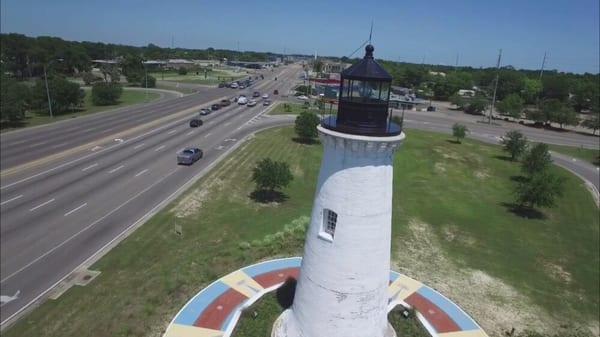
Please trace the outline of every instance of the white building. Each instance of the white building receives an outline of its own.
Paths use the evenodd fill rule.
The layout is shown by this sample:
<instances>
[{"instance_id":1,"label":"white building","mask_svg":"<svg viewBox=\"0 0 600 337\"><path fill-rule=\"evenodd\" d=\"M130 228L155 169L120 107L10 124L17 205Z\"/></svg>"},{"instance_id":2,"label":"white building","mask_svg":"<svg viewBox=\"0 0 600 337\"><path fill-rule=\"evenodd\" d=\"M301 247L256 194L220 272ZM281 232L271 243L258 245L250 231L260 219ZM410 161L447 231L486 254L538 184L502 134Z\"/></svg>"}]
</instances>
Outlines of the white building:
<instances>
[{"instance_id":1,"label":"white building","mask_svg":"<svg viewBox=\"0 0 600 337\"><path fill-rule=\"evenodd\" d=\"M389 120L387 99L392 78L373 59L373 47L368 45L362 61L343 71L341 84L338 115L324 119L318 127L319 136L324 146L324 152L313 207L310 226L307 233L303 260L292 307L284 312L274 324L272 337L392 337L397 335L387 321L391 239L393 156L405 137L400 128Z\"/></svg>"}]
</instances>

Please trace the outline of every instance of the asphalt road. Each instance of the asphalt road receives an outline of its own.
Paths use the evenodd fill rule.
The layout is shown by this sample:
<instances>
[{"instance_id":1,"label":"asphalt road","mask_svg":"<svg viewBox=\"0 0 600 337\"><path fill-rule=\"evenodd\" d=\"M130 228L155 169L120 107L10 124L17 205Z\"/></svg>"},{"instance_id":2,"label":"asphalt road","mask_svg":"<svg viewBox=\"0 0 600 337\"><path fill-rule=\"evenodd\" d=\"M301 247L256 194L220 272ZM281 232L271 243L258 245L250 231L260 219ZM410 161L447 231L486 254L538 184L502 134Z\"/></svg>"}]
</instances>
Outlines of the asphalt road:
<instances>
[{"instance_id":1,"label":"asphalt road","mask_svg":"<svg viewBox=\"0 0 600 337\"><path fill-rule=\"evenodd\" d=\"M138 132L117 142L112 140L81 153L70 155L56 163L37 168L35 172L24 171L3 178L0 193L1 200L0 227L1 295L11 296L19 292L18 298L2 305L0 316L3 325L14 315L46 295L47 291L62 279L129 228L141 223L140 219L156 210L166 199L246 136L260 129L289 122L284 118L263 116L265 106L250 107L233 104L204 117L204 125L198 128L190 128L187 121L198 112L191 112L182 117L151 129ZM109 122L107 118L93 119L99 129L80 133L81 121L76 126L49 128L47 132L56 132L55 136L77 145L95 139L87 134L93 132L96 138L104 136L106 127L112 132L138 125L141 118L148 120L179 111L209 99L241 92L228 89L213 89L214 91L159 103L112 114ZM273 89L288 90L298 78L300 68L296 66L280 69L252 87L245 90L272 93ZM177 166L175 158L177 152L185 146L197 145L204 150L204 158L192 166ZM39 140L33 139L22 144L34 143ZM278 76L278 81L273 81L272 76Z\"/></svg>"}]
</instances>

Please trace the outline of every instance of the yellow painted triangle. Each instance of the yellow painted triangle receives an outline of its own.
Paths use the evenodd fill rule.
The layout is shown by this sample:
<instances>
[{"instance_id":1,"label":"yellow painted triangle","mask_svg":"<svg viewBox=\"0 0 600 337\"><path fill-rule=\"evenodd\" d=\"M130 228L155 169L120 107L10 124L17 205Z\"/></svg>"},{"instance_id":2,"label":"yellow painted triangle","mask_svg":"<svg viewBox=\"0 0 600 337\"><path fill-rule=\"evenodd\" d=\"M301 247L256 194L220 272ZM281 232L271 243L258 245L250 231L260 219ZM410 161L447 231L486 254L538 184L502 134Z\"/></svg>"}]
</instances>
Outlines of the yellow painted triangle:
<instances>
[{"instance_id":1,"label":"yellow painted triangle","mask_svg":"<svg viewBox=\"0 0 600 337\"><path fill-rule=\"evenodd\" d=\"M221 278L221 281L232 288L250 298L255 295L259 292L264 288L253 279L241 270L239 270Z\"/></svg>"},{"instance_id":2,"label":"yellow painted triangle","mask_svg":"<svg viewBox=\"0 0 600 337\"><path fill-rule=\"evenodd\" d=\"M393 283L389 285L388 289L388 293L391 300L404 300L409 296L422 287L422 283L404 275L400 275Z\"/></svg>"},{"instance_id":3,"label":"yellow painted triangle","mask_svg":"<svg viewBox=\"0 0 600 337\"><path fill-rule=\"evenodd\" d=\"M164 337L221 337L225 334L223 331L185 325L175 324L175 323L170 325L165 334Z\"/></svg>"},{"instance_id":4,"label":"yellow painted triangle","mask_svg":"<svg viewBox=\"0 0 600 337\"><path fill-rule=\"evenodd\" d=\"M482 330L470 330L468 331L461 331L457 332L441 333L437 335L440 337L488 337L488 335Z\"/></svg>"}]
</instances>

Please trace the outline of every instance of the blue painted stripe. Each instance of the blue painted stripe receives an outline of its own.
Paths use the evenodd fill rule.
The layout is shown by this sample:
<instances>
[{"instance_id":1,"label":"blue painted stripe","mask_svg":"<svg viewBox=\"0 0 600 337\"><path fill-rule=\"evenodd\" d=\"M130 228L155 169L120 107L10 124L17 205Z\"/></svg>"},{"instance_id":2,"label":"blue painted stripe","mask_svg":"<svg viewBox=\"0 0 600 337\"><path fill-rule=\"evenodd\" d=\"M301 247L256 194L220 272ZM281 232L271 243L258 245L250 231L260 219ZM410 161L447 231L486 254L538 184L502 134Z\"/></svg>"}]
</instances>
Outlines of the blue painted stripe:
<instances>
[{"instance_id":1,"label":"blue painted stripe","mask_svg":"<svg viewBox=\"0 0 600 337\"><path fill-rule=\"evenodd\" d=\"M475 330L479 329L478 325L468 316L454 303L450 301L436 291L426 286L422 286L417 292L424 297L439 307L443 311L464 331L471 330Z\"/></svg>"},{"instance_id":2,"label":"blue painted stripe","mask_svg":"<svg viewBox=\"0 0 600 337\"><path fill-rule=\"evenodd\" d=\"M220 281L218 281L201 291L191 302L187 304L181 312L177 316L174 321L174 323L185 325L193 325L194 323L211 303L228 290L230 287Z\"/></svg>"},{"instance_id":3,"label":"blue painted stripe","mask_svg":"<svg viewBox=\"0 0 600 337\"><path fill-rule=\"evenodd\" d=\"M401 274L397 272L393 271L390 271L390 279L389 277L390 282L393 282L399 278Z\"/></svg>"},{"instance_id":4,"label":"blue painted stripe","mask_svg":"<svg viewBox=\"0 0 600 337\"><path fill-rule=\"evenodd\" d=\"M290 268L300 267L302 258L292 258L272 261L268 261L242 269L246 274L253 278L259 275L267 273L272 271Z\"/></svg>"}]
</instances>

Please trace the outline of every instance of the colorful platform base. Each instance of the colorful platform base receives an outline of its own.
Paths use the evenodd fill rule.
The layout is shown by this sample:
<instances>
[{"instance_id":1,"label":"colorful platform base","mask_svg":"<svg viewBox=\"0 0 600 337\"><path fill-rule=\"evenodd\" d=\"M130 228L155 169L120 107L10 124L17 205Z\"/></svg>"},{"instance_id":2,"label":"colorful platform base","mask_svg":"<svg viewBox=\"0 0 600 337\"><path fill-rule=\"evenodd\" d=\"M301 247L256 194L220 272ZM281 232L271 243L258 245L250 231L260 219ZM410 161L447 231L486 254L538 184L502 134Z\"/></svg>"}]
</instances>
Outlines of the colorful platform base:
<instances>
[{"instance_id":1,"label":"colorful platform base","mask_svg":"<svg viewBox=\"0 0 600 337\"><path fill-rule=\"evenodd\" d=\"M178 313L167 328L164 337L230 337L243 309L251 305L267 293L276 290L288 277L297 278L300 270L301 257L271 260L248 266L227 275L214 282L194 296ZM417 312L418 319L433 337L487 337L487 335L475 321L453 302L433 289L417 281L399 273L390 271L389 310L400 304L406 307L413 307Z\"/></svg>"}]
</instances>

